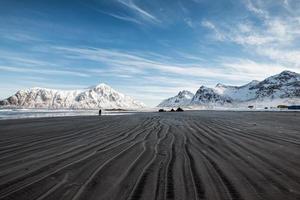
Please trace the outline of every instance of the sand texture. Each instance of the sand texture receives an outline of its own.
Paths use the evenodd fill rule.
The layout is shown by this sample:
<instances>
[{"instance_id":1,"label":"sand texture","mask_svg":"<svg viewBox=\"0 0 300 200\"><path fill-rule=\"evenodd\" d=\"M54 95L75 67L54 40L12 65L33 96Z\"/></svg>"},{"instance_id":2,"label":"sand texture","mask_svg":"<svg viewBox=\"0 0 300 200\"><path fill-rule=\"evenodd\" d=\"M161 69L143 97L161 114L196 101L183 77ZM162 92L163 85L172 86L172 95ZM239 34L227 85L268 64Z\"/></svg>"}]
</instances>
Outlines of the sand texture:
<instances>
[{"instance_id":1,"label":"sand texture","mask_svg":"<svg viewBox=\"0 0 300 200\"><path fill-rule=\"evenodd\" d=\"M104 116L41 118L31 119L5 120L0 121L0 199L29 200L136 200L169 199L186 200L293 200L300 199L300 112L234 112L192 111L180 113L144 113L120 116Z\"/></svg>"}]
</instances>

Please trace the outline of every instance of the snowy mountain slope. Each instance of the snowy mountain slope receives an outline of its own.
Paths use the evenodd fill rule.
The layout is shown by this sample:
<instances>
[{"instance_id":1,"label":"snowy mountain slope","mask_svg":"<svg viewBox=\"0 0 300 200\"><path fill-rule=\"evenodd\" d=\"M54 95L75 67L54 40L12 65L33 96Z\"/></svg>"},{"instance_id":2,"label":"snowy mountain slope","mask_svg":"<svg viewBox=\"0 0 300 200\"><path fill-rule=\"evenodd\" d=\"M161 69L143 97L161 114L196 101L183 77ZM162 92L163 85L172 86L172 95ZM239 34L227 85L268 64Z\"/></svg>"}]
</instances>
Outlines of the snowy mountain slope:
<instances>
[{"instance_id":1,"label":"snowy mountain slope","mask_svg":"<svg viewBox=\"0 0 300 200\"><path fill-rule=\"evenodd\" d=\"M256 94L256 90L250 89L251 88L259 83L259 81L254 80L247 84L242 86L228 86L220 84L217 84L214 89L217 93L223 96L226 96L230 98L234 101L244 101L255 98Z\"/></svg>"},{"instance_id":2,"label":"snowy mountain slope","mask_svg":"<svg viewBox=\"0 0 300 200\"><path fill-rule=\"evenodd\" d=\"M268 105L283 104L300 104L300 74L294 72L288 71L284 71L279 74L270 77L260 82L255 80L245 85L241 86L228 86L218 83L214 88L210 88L203 86L201 86L193 97L190 102L185 104L187 106L194 106L198 105L205 106L233 106L252 104ZM163 105L167 107L167 103Z\"/></svg>"},{"instance_id":3,"label":"snowy mountain slope","mask_svg":"<svg viewBox=\"0 0 300 200\"><path fill-rule=\"evenodd\" d=\"M185 90L181 91L175 96L167 99L161 102L158 106L159 107L173 107L184 106L189 104L194 95L194 94L189 91Z\"/></svg>"},{"instance_id":4,"label":"snowy mountain slope","mask_svg":"<svg viewBox=\"0 0 300 200\"><path fill-rule=\"evenodd\" d=\"M262 81L256 85L251 88L252 89L257 90L256 93L256 98L262 99L267 98L275 99L278 98L288 98L299 97L300 99L300 74L294 72L288 71L283 71L283 72L277 75L272 76Z\"/></svg>"},{"instance_id":5,"label":"snowy mountain slope","mask_svg":"<svg viewBox=\"0 0 300 200\"><path fill-rule=\"evenodd\" d=\"M201 86L197 91L190 103L191 105L200 104L218 104L222 105L233 102L232 101L232 99L230 97L224 96L216 92L216 90L203 86Z\"/></svg>"},{"instance_id":6,"label":"snowy mountain slope","mask_svg":"<svg viewBox=\"0 0 300 200\"><path fill-rule=\"evenodd\" d=\"M96 86L89 88L85 90L58 90L42 88L33 88L25 90L20 90L14 95L2 101L0 101L0 105L5 106L15 107L30 108L39 108L62 109L96 109L100 108L111 109L134 109L143 108L145 105L135 100L130 97L116 91L109 86L103 83Z\"/></svg>"}]
</instances>

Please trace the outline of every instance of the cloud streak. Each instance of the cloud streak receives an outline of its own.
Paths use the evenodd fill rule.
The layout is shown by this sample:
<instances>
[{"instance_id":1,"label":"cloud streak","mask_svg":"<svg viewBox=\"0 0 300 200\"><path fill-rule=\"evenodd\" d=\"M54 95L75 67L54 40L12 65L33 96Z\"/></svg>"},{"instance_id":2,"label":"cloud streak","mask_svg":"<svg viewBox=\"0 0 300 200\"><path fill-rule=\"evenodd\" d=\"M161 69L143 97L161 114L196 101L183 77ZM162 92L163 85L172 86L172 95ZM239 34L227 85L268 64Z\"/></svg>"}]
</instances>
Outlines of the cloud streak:
<instances>
[{"instance_id":1,"label":"cloud streak","mask_svg":"<svg viewBox=\"0 0 300 200\"><path fill-rule=\"evenodd\" d=\"M205 66L196 60L192 63L183 64L175 59L171 62L151 56L150 58L146 52L143 56L128 52L125 53L117 50L96 48L82 48L60 47L52 47L57 51L59 51L68 58L73 59L82 59L97 62L106 66L106 70L99 70L103 73L109 73L112 75L122 74L129 75L137 75L152 74L148 71L155 70L162 76L173 76L190 77L202 79L220 79L230 81L243 81L252 79L260 79L274 73L278 73L285 69L290 69L282 65L274 65L267 63L256 62L252 60L248 59L224 58L220 58L217 64L219 66ZM86 71L94 72L91 69Z\"/></svg>"},{"instance_id":2,"label":"cloud streak","mask_svg":"<svg viewBox=\"0 0 300 200\"><path fill-rule=\"evenodd\" d=\"M22 67L12 66L6 66L0 65L0 71L14 72L21 73L31 73L49 75L57 75L66 76L64 75L72 76L87 77L91 76L87 74L82 72L77 72L73 70L67 71L69 70L55 70L51 69L35 68Z\"/></svg>"},{"instance_id":3,"label":"cloud streak","mask_svg":"<svg viewBox=\"0 0 300 200\"><path fill-rule=\"evenodd\" d=\"M117 14L109 13L104 13L111 16L117 19L119 19L125 21L132 22L138 24L142 24L140 21L135 19L131 17L118 15Z\"/></svg>"},{"instance_id":4,"label":"cloud streak","mask_svg":"<svg viewBox=\"0 0 300 200\"><path fill-rule=\"evenodd\" d=\"M128 8L135 13L141 17L145 20L153 23L157 23L160 22L156 17L140 7L132 0L118 0L119 3Z\"/></svg>"}]
</instances>

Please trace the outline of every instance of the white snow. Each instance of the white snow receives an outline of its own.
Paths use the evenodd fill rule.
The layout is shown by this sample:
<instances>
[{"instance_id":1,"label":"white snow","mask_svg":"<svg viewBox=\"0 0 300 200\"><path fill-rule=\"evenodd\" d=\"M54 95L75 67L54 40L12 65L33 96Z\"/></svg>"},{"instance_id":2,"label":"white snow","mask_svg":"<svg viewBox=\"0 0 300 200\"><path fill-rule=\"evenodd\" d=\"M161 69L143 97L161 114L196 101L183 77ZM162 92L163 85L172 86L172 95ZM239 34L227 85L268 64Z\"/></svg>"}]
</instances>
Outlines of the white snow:
<instances>
[{"instance_id":1,"label":"white snow","mask_svg":"<svg viewBox=\"0 0 300 200\"><path fill-rule=\"evenodd\" d=\"M210 88L203 86L201 86L193 97L185 100L184 104L174 104L173 100L177 98L177 96L168 99L163 101L158 107L173 107L177 106L192 107L203 107L207 108L226 107L230 108L243 107L248 107L248 105L253 105L257 107L272 107L281 104L293 105L294 104L300 104L300 74L294 72L288 71L283 71L282 73L272 76L260 82L255 80L245 85L241 86L228 86L218 83L214 88Z\"/></svg>"},{"instance_id":2,"label":"white snow","mask_svg":"<svg viewBox=\"0 0 300 200\"><path fill-rule=\"evenodd\" d=\"M247 100L255 98L256 93L257 89L251 89L251 88L259 83L259 82L254 80L247 84L242 86L228 86L220 84L219 85L218 83L214 89L217 93L223 96L226 96L236 101L247 101Z\"/></svg>"},{"instance_id":3,"label":"white snow","mask_svg":"<svg viewBox=\"0 0 300 200\"><path fill-rule=\"evenodd\" d=\"M60 109L97 109L101 108L106 109L140 109L146 106L142 103L137 101L130 97L118 92L107 85L102 83L96 86L88 88L84 90L59 90L43 88L36 87L25 90L20 90L14 95L1 102L3 104L6 106L28 108L37 108Z\"/></svg>"},{"instance_id":4,"label":"white snow","mask_svg":"<svg viewBox=\"0 0 300 200\"><path fill-rule=\"evenodd\" d=\"M161 102L158 106L159 107L172 107L185 106L189 104L194 95L194 94L189 91L185 90L181 91L175 96L167 99Z\"/></svg>"}]
</instances>

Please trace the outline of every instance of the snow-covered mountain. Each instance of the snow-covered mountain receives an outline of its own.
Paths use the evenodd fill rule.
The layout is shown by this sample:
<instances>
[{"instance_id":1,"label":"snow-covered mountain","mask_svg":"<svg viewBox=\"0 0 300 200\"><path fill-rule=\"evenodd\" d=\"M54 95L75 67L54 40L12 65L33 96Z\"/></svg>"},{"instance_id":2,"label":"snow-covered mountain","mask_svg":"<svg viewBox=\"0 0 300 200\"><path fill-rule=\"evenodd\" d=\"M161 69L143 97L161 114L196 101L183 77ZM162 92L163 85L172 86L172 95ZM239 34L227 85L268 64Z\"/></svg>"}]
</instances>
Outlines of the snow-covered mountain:
<instances>
[{"instance_id":1,"label":"snow-covered mountain","mask_svg":"<svg viewBox=\"0 0 300 200\"><path fill-rule=\"evenodd\" d=\"M0 102L1 106L11 107L34 108L64 109L96 109L100 108L107 109L136 109L143 108L144 104L134 100L130 97L116 91L109 86L103 83L84 90L58 90L42 88L37 88L37 87L19 91L14 95Z\"/></svg>"},{"instance_id":2,"label":"snow-covered mountain","mask_svg":"<svg viewBox=\"0 0 300 200\"><path fill-rule=\"evenodd\" d=\"M255 90L249 89L251 88L259 83L259 81L254 80L249 83L245 85L241 86L228 86L221 84L220 83L215 86L214 91L220 95L223 96L225 96L233 100L234 101L247 101L247 100L255 98L256 92Z\"/></svg>"},{"instance_id":3,"label":"snow-covered mountain","mask_svg":"<svg viewBox=\"0 0 300 200\"><path fill-rule=\"evenodd\" d=\"M254 101L252 100L261 101L278 99L293 98L300 98L300 74L294 72L288 71L284 71L279 74L270 77L260 82L258 81L253 81L245 85L239 87L233 86L227 86L218 84L214 89L217 93L225 97L230 98L233 102Z\"/></svg>"},{"instance_id":4,"label":"snow-covered mountain","mask_svg":"<svg viewBox=\"0 0 300 200\"><path fill-rule=\"evenodd\" d=\"M199 105L204 106L231 106L253 104L253 103L268 106L273 106L280 103L285 104L300 104L300 74L294 72L288 71L284 71L279 74L270 77L260 82L255 80L245 85L241 86L229 86L218 83L214 88L210 88L202 86L198 89L196 93L190 101L191 102L184 104L187 106L195 106ZM173 104L164 104L164 107L173 107Z\"/></svg>"},{"instance_id":5,"label":"snow-covered mountain","mask_svg":"<svg viewBox=\"0 0 300 200\"><path fill-rule=\"evenodd\" d=\"M232 101L230 97L224 96L216 92L216 90L203 86L201 86L197 91L193 98L191 100L190 105L204 104L208 105L215 104L220 104L222 105L227 103L231 103Z\"/></svg>"},{"instance_id":6,"label":"snow-covered mountain","mask_svg":"<svg viewBox=\"0 0 300 200\"><path fill-rule=\"evenodd\" d=\"M175 96L167 99L161 102L158 106L159 107L170 107L185 106L189 104L194 95L194 94L189 91L185 90L181 91Z\"/></svg>"},{"instance_id":7,"label":"snow-covered mountain","mask_svg":"<svg viewBox=\"0 0 300 200\"><path fill-rule=\"evenodd\" d=\"M288 71L283 71L283 72L277 75L272 76L266 79L252 87L249 89L256 90L256 98L262 99L267 98L275 99L278 98L292 98L296 97L300 98L300 74L294 72Z\"/></svg>"}]
</instances>

